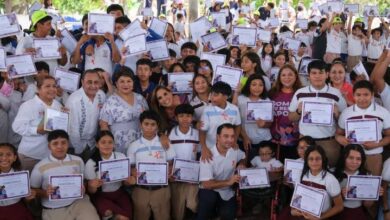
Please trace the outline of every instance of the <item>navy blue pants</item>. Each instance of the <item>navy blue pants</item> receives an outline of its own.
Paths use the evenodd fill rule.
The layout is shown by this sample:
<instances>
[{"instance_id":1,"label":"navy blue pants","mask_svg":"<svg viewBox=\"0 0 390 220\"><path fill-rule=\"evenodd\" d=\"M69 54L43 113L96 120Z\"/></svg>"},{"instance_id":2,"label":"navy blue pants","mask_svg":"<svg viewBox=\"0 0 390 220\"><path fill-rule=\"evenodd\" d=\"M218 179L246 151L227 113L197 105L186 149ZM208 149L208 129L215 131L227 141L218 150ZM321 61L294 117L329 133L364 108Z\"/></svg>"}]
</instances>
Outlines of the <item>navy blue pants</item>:
<instances>
[{"instance_id":1,"label":"navy blue pants","mask_svg":"<svg viewBox=\"0 0 390 220\"><path fill-rule=\"evenodd\" d=\"M227 201L223 200L219 194L219 193L213 190L203 189L199 189L198 196L199 200L198 203L197 220L206 220L210 219L216 215L220 217L221 220L234 220L235 218L237 205L235 196Z\"/></svg>"}]
</instances>

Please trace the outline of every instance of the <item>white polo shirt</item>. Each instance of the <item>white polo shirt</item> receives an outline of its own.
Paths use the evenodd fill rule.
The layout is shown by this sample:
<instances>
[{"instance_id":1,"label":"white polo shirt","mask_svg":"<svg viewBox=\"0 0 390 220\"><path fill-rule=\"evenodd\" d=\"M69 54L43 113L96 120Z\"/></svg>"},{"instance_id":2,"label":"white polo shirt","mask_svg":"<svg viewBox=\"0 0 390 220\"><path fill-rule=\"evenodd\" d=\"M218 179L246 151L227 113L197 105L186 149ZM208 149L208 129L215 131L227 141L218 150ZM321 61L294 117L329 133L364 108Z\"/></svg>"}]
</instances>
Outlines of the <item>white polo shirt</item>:
<instances>
[{"instance_id":1,"label":"white polo shirt","mask_svg":"<svg viewBox=\"0 0 390 220\"><path fill-rule=\"evenodd\" d=\"M390 110L390 86L386 83L385 82L385 87L381 93L380 94L381 100L382 98L383 105L386 109Z\"/></svg>"},{"instance_id":2,"label":"white polo shirt","mask_svg":"<svg viewBox=\"0 0 390 220\"><path fill-rule=\"evenodd\" d=\"M212 103L203 101L197 96L193 97L191 93L189 96L188 94L188 99L190 104L194 109L194 117L196 121L200 121L201 119L201 117L206 106L212 105L210 104Z\"/></svg>"},{"instance_id":3,"label":"white polo shirt","mask_svg":"<svg viewBox=\"0 0 390 220\"><path fill-rule=\"evenodd\" d=\"M57 100L53 100L51 106L47 106L37 95L31 99L25 102L21 105L19 109L16 117L12 125L13 130L18 134L22 136L22 138L18 148L18 152L28 157L36 159L42 159L48 156L49 152L47 138L47 133L43 134L37 133L37 128L41 122L43 120L46 108L51 108L57 110L61 110L62 106Z\"/></svg>"},{"instance_id":4,"label":"white polo shirt","mask_svg":"<svg viewBox=\"0 0 390 220\"><path fill-rule=\"evenodd\" d=\"M236 170L236 166L240 160L245 159L245 153L239 149L235 150L236 149L231 148L227 151L226 156L221 155L215 145L209 150L211 150L213 157L209 162L205 161L200 161L200 168L199 181L201 182L203 181L218 180L220 181L229 179L233 175ZM218 192L223 200L227 201L233 197L235 193L231 187L223 187L225 188L214 189L214 191ZM199 186L202 188L202 185Z\"/></svg>"},{"instance_id":5,"label":"white polo shirt","mask_svg":"<svg viewBox=\"0 0 390 220\"><path fill-rule=\"evenodd\" d=\"M103 69L110 74L110 78L112 76L113 72L113 68L112 53L107 43L108 42L105 42L99 46L98 47L96 43L94 46L94 54L90 56L86 54L84 58L85 60L85 70L97 68L101 68Z\"/></svg>"},{"instance_id":6,"label":"white polo shirt","mask_svg":"<svg viewBox=\"0 0 390 220\"><path fill-rule=\"evenodd\" d=\"M348 55L351 56L362 56L363 48L363 43L361 39L357 37L352 34L348 35Z\"/></svg>"},{"instance_id":7,"label":"white polo shirt","mask_svg":"<svg viewBox=\"0 0 390 220\"><path fill-rule=\"evenodd\" d=\"M206 143L209 148L216 144L216 140L217 128L221 125L226 123L230 123L234 125L240 125L241 123L240 113L238 107L234 105L229 102L227 102L225 109L220 108L216 106L212 105L205 108L201 117L201 121L203 122L203 126L201 128L202 131L206 131Z\"/></svg>"},{"instance_id":8,"label":"white polo shirt","mask_svg":"<svg viewBox=\"0 0 390 220\"><path fill-rule=\"evenodd\" d=\"M196 160L196 152L200 152L199 139L199 134L198 130L190 127L189 131L185 134L181 132L178 126L175 126L171 131L169 137L170 143L170 147L173 147L174 150L176 155L176 158L187 160Z\"/></svg>"},{"instance_id":9,"label":"white polo shirt","mask_svg":"<svg viewBox=\"0 0 390 220\"><path fill-rule=\"evenodd\" d=\"M355 104L345 109L341 114L339 118L338 124L340 128L345 129L345 124L347 120L354 119L378 119L378 137L380 141L383 137L382 136L382 131L390 128L390 113L386 109L379 105L374 102L372 102L370 106L366 109L361 109ZM367 155L379 154L383 152L383 147L379 147L374 149L368 150L365 149L366 156Z\"/></svg>"},{"instance_id":10,"label":"white polo shirt","mask_svg":"<svg viewBox=\"0 0 390 220\"><path fill-rule=\"evenodd\" d=\"M312 175L310 171L308 171L308 174L303 176L301 183L305 185L310 186L316 188L320 190L326 191L324 206L323 205L322 214L330 209L333 202L333 198L339 195L340 195L341 191L340 185L336 178L329 172L328 171L323 179L323 171L321 172L317 175L316 176Z\"/></svg>"},{"instance_id":11,"label":"white polo shirt","mask_svg":"<svg viewBox=\"0 0 390 220\"><path fill-rule=\"evenodd\" d=\"M251 160L251 164L253 167L260 168L265 168L268 170L266 171L271 171L272 169L277 168L283 167L283 164L278 160L274 158L268 161L262 161L260 157L261 156L256 156Z\"/></svg>"},{"instance_id":12,"label":"white polo shirt","mask_svg":"<svg viewBox=\"0 0 390 220\"><path fill-rule=\"evenodd\" d=\"M321 90L317 90L310 86L305 87L300 89L296 91L290 103L289 110L290 112L294 112L298 109L298 104L303 101L324 102L334 102L337 106L340 112L344 110L347 106L345 101L339 90L329 86L330 85L325 85ZM335 135L336 127L336 122L331 126L309 125L303 124L300 120L299 126L299 130L300 134L305 135L311 136L314 138L323 138L330 137Z\"/></svg>"},{"instance_id":13,"label":"white polo shirt","mask_svg":"<svg viewBox=\"0 0 390 220\"><path fill-rule=\"evenodd\" d=\"M30 179L32 188L36 188L45 190L48 188L50 176L61 175L84 174L84 163L80 157L72 155L67 154L64 160L59 160L54 157L50 154L50 155L41 160L38 164L37 163L32 171ZM68 206L72 204L72 203L78 199L70 199L55 201L51 201L47 198L42 198L41 202L44 207L51 208L59 208Z\"/></svg>"},{"instance_id":14,"label":"white polo shirt","mask_svg":"<svg viewBox=\"0 0 390 220\"><path fill-rule=\"evenodd\" d=\"M99 163L91 159L89 159L86 164L85 166L85 170L84 174L85 179L90 180L98 179L100 178L99 171ZM114 192L118 190L122 185L122 181L120 181L116 182L104 183L102 186L102 192ZM107 159L102 158L102 161L106 161L118 159L123 159L127 157L122 153L118 152L113 152L110 157L111 158Z\"/></svg>"},{"instance_id":15,"label":"white polo shirt","mask_svg":"<svg viewBox=\"0 0 390 220\"><path fill-rule=\"evenodd\" d=\"M386 40L382 38L378 41L372 38L372 35L369 40L368 46L367 49L367 57L370 59L379 59L380 55L382 54L384 49L386 46Z\"/></svg>"},{"instance_id":16,"label":"white polo shirt","mask_svg":"<svg viewBox=\"0 0 390 220\"><path fill-rule=\"evenodd\" d=\"M174 149L171 147L166 150L162 146L159 138L157 135L151 140L146 140L143 136L139 139L131 143L127 150L127 155L130 159L131 164L136 164L139 162L156 162L158 163L173 160L176 155Z\"/></svg>"},{"instance_id":17,"label":"white polo shirt","mask_svg":"<svg viewBox=\"0 0 390 220\"><path fill-rule=\"evenodd\" d=\"M332 28L330 32L327 33L327 42L326 52L338 54L341 54L341 47L343 31L338 32L336 31Z\"/></svg>"},{"instance_id":18,"label":"white polo shirt","mask_svg":"<svg viewBox=\"0 0 390 220\"><path fill-rule=\"evenodd\" d=\"M23 198L13 198L15 199L0 200L0 207L1 207L12 205L17 203ZM13 168L11 168L11 170L7 173L13 173L15 172ZM0 173L1 174L7 174L5 173Z\"/></svg>"}]
</instances>

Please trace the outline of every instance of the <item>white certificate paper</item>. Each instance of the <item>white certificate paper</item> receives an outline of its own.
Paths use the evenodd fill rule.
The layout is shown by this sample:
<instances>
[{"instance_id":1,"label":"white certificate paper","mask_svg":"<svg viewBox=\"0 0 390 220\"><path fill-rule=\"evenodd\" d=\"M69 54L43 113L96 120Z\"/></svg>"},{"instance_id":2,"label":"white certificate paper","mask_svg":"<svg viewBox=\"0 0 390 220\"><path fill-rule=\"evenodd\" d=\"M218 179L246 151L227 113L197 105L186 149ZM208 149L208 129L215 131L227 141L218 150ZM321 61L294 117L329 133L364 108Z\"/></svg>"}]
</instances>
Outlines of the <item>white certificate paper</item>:
<instances>
[{"instance_id":1,"label":"white certificate paper","mask_svg":"<svg viewBox=\"0 0 390 220\"><path fill-rule=\"evenodd\" d=\"M364 75L367 81L368 80L370 79L366 70L362 62L361 61L354 67L353 68L353 69L357 75Z\"/></svg>"},{"instance_id":2,"label":"white certificate paper","mask_svg":"<svg viewBox=\"0 0 390 220\"><path fill-rule=\"evenodd\" d=\"M176 73L168 73L168 84L171 85L171 89L172 93L177 94L187 93L191 93L192 91L192 89L190 85L194 76L194 73L190 72L178 72Z\"/></svg>"},{"instance_id":3,"label":"white certificate paper","mask_svg":"<svg viewBox=\"0 0 390 220\"><path fill-rule=\"evenodd\" d=\"M114 24L115 20L114 16L106 14L90 13L88 15L88 35L104 35L105 33L109 33L113 34L114 32Z\"/></svg>"},{"instance_id":4,"label":"white certificate paper","mask_svg":"<svg viewBox=\"0 0 390 220\"><path fill-rule=\"evenodd\" d=\"M287 182L290 183L299 183L304 165L304 161L299 160L285 159L284 168L284 176Z\"/></svg>"},{"instance_id":5,"label":"white certificate paper","mask_svg":"<svg viewBox=\"0 0 390 220\"><path fill-rule=\"evenodd\" d=\"M379 192L381 184L382 177L380 176L375 176L355 175L351 175L353 176L348 176L347 188L348 192L347 190L346 200L375 200L375 201L379 199Z\"/></svg>"},{"instance_id":6,"label":"white certificate paper","mask_svg":"<svg viewBox=\"0 0 390 220\"><path fill-rule=\"evenodd\" d=\"M270 186L268 171L264 168L249 168L247 169L240 169L239 168L238 173L241 178L239 184L239 188L242 189L261 188Z\"/></svg>"},{"instance_id":7,"label":"white certificate paper","mask_svg":"<svg viewBox=\"0 0 390 220\"><path fill-rule=\"evenodd\" d=\"M301 61L299 65L299 69L298 73L301 75L308 75L308 67L309 63L313 61L313 59L308 58L304 58L302 59L301 60Z\"/></svg>"},{"instance_id":8,"label":"white certificate paper","mask_svg":"<svg viewBox=\"0 0 390 220\"><path fill-rule=\"evenodd\" d=\"M257 32L257 39L263 42L264 43L269 43L271 40L271 31L260 29L258 29Z\"/></svg>"},{"instance_id":9,"label":"white certificate paper","mask_svg":"<svg viewBox=\"0 0 390 220\"><path fill-rule=\"evenodd\" d=\"M59 200L74 199L83 198L83 194L82 190L83 184L83 175L81 174L75 174L73 175L60 175L50 176L49 179L49 184L54 188L54 192L50 195L49 200L51 201L55 200Z\"/></svg>"},{"instance_id":10,"label":"white certificate paper","mask_svg":"<svg viewBox=\"0 0 390 220\"><path fill-rule=\"evenodd\" d=\"M297 18L296 23L297 28L304 29L308 29L308 19L298 19Z\"/></svg>"},{"instance_id":11,"label":"white certificate paper","mask_svg":"<svg viewBox=\"0 0 390 220\"><path fill-rule=\"evenodd\" d=\"M354 13L359 13L359 4L345 4L344 7L344 12L347 13L351 12Z\"/></svg>"},{"instance_id":12,"label":"white certificate paper","mask_svg":"<svg viewBox=\"0 0 390 220\"><path fill-rule=\"evenodd\" d=\"M139 19L137 19L133 21L122 30L119 34L119 35L123 41L124 39L124 41L133 36L139 35L142 34L146 34L146 30L144 30L141 26L141 21L140 23Z\"/></svg>"},{"instance_id":13,"label":"white certificate paper","mask_svg":"<svg viewBox=\"0 0 390 220\"><path fill-rule=\"evenodd\" d=\"M302 106L302 113L301 122L304 124L310 124L326 126L332 126L333 124L333 103L320 102L316 102L304 101Z\"/></svg>"},{"instance_id":14,"label":"white certificate paper","mask_svg":"<svg viewBox=\"0 0 390 220\"><path fill-rule=\"evenodd\" d=\"M130 161L129 157L124 159L120 159L103 161L99 161L99 178L105 182L114 182L121 181L127 179L130 175Z\"/></svg>"},{"instance_id":15,"label":"white certificate paper","mask_svg":"<svg viewBox=\"0 0 390 220\"><path fill-rule=\"evenodd\" d=\"M59 129L61 130L68 131L69 123L69 114L61 111L53 110L55 109L46 108L45 112L44 123L44 130L47 131L51 131Z\"/></svg>"},{"instance_id":16,"label":"white certificate paper","mask_svg":"<svg viewBox=\"0 0 390 220\"><path fill-rule=\"evenodd\" d=\"M290 205L291 207L308 213L319 218L321 215L323 207L326 194L326 191L322 190L318 190L318 189L303 185L304 184L296 184L292 199Z\"/></svg>"},{"instance_id":17,"label":"white certificate paper","mask_svg":"<svg viewBox=\"0 0 390 220\"><path fill-rule=\"evenodd\" d=\"M139 162L137 165L137 184L140 185L168 185L168 175L167 177L168 169L168 163L155 163L143 162Z\"/></svg>"},{"instance_id":18,"label":"white certificate paper","mask_svg":"<svg viewBox=\"0 0 390 220\"><path fill-rule=\"evenodd\" d=\"M191 34L192 40L193 42L197 42L197 41L201 42L201 36L202 36L208 33L207 32L212 26L210 22L208 21L206 17L202 16L191 23L190 22L189 27Z\"/></svg>"},{"instance_id":19,"label":"white certificate paper","mask_svg":"<svg viewBox=\"0 0 390 220\"><path fill-rule=\"evenodd\" d=\"M0 174L0 201L11 199L26 197L30 195L30 191L29 172L27 171L23 171L19 172L16 172Z\"/></svg>"},{"instance_id":20,"label":"white certificate paper","mask_svg":"<svg viewBox=\"0 0 390 220\"><path fill-rule=\"evenodd\" d=\"M164 38L165 37L165 33L167 29L168 25L168 23L166 21L160 20L154 17L153 18L151 22L149 28L155 32L157 34Z\"/></svg>"},{"instance_id":21,"label":"white certificate paper","mask_svg":"<svg viewBox=\"0 0 390 220\"><path fill-rule=\"evenodd\" d=\"M32 55L28 54L24 54L26 55L8 56L6 58L6 62L7 70L8 74L11 79L16 78L32 75L35 75L37 72L35 65L33 61Z\"/></svg>"},{"instance_id":22,"label":"white certificate paper","mask_svg":"<svg viewBox=\"0 0 390 220\"><path fill-rule=\"evenodd\" d=\"M80 75L80 74L75 72L69 71L63 69L57 68L55 72L55 76L58 87L59 86L64 90L69 92L72 93L79 89Z\"/></svg>"},{"instance_id":23,"label":"white certificate paper","mask_svg":"<svg viewBox=\"0 0 390 220\"><path fill-rule=\"evenodd\" d=\"M213 84L219 81L225 82L226 83L230 85L233 90L235 90L237 87L239 85L242 74L242 69L240 68L234 68L226 66L220 66L218 65L214 73L212 83L213 81Z\"/></svg>"},{"instance_id":24,"label":"white certificate paper","mask_svg":"<svg viewBox=\"0 0 390 220\"><path fill-rule=\"evenodd\" d=\"M343 3L340 1L328 1L327 4L329 13L330 12L332 12L339 13L343 11Z\"/></svg>"},{"instance_id":25,"label":"white certificate paper","mask_svg":"<svg viewBox=\"0 0 390 220\"><path fill-rule=\"evenodd\" d=\"M222 29L226 29L227 24L226 23L226 14L223 12L215 12L210 14L212 18L212 26L218 28L218 27Z\"/></svg>"},{"instance_id":26,"label":"white certificate paper","mask_svg":"<svg viewBox=\"0 0 390 220\"><path fill-rule=\"evenodd\" d=\"M261 101L257 102L248 102L247 105L247 111L246 118L248 122L255 122L255 121L260 119L266 121L272 121L273 119L273 102L271 101Z\"/></svg>"},{"instance_id":27,"label":"white certificate paper","mask_svg":"<svg viewBox=\"0 0 390 220\"><path fill-rule=\"evenodd\" d=\"M201 55L200 59L203 60L209 60L212 65L213 71L215 71L217 66L220 65L225 65L226 61L226 55L220 54L210 53L206 52L202 52Z\"/></svg>"},{"instance_id":28,"label":"white certificate paper","mask_svg":"<svg viewBox=\"0 0 390 220\"><path fill-rule=\"evenodd\" d=\"M60 44L58 40L54 38L55 39L34 39L33 42L33 48L34 46L36 53L35 51L34 59L37 60L48 60L57 59L61 58L61 53L60 55L59 48Z\"/></svg>"},{"instance_id":29,"label":"white certificate paper","mask_svg":"<svg viewBox=\"0 0 390 220\"><path fill-rule=\"evenodd\" d=\"M175 158L172 171L172 175L175 179L175 181L182 182L195 183L199 183L199 176L200 166L199 161L185 160Z\"/></svg>"},{"instance_id":30,"label":"white certificate paper","mask_svg":"<svg viewBox=\"0 0 390 220\"><path fill-rule=\"evenodd\" d=\"M141 35L132 36L125 41L124 42L123 46L125 47L124 54L123 52L124 57L132 56L135 55L147 52L146 40L146 36L145 34L141 34Z\"/></svg>"},{"instance_id":31,"label":"white certificate paper","mask_svg":"<svg viewBox=\"0 0 390 220\"><path fill-rule=\"evenodd\" d=\"M223 36L218 32L214 32L209 34L201 36L202 40L202 43L207 46L210 52L213 52L223 48L227 47L227 43Z\"/></svg>"},{"instance_id":32,"label":"white certificate paper","mask_svg":"<svg viewBox=\"0 0 390 220\"><path fill-rule=\"evenodd\" d=\"M277 19L276 17L274 18L269 18L269 26L272 28L276 28L280 26L280 22L278 17Z\"/></svg>"},{"instance_id":33,"label":"white certificate paper","mask_svg":"<svg viewBox=\"0 0 390 220\"><path fill-rule=\"evenodd\" d=\"M242 45L246 45L250 47L254 47L256 46L257 34L257 29L255 28L239 27L235 26L234 28L233 26L232 41L232 45L237 46Z\"/></svg>"},{"instance_id":34,"label":"white certificate paper","mask_svg":"<svg viewBox=\"0 0 390 220\"><path fill-rule=\"evenodd\" d=\"M379 15L379 13L378 6L373 6L365 5L364 7L363 16L367 17L370 16L378 17Z\"/></svg>"},{"instance_id":35,"label":"white certificate paper","mask_svg":"<svg viewBox=\"0 0 390 220\"><path fill-rule=\"evenodd\" d=\"M298 51L299 47L300 47L301 41L299 40L294 39L290 38L285 38L283 45L284 48L288 50L297 51Z\"/></svg>"},{"instance_id":36,"label":"white certificate paper","mask_svg":"<svg viewBox=\"0 0 390 220\"><path fill-rule=\"evenodd\" d=\"M77 45L77 41L76 40L70 32L65 28L66 29L61 30L62 39L61 40L62 45L66 48L68 52L73 53Z\"/></svg>"},{"instance_id":37,"label":"white certificate paper","mask_svg":"<svg viewBox=\"0 0 390 220\"><path fill-rule=\"evenodd\" d=\"M15 35L19 33L20 31L20 27L15 13L11 13L11 14L0 15L0 38L3 38L9 36Z\"/></svg>"},{"instance_id":38,"label":"white certificate paper","mask_svg":"<svg viewBox=\"0 0 390 220\"><path fill-rule=\"evenodd\" d=\"M169 59L169 53L167 43L165 40L157 40L155 41L147 42L147 50L149 54L150 59L153 61L160 61Z\"/></svg>"},{"instance_id":39,"label":"white certificate paper","mask_svg":"<svg viewBox=\"0 0 390 220\"><path fill-rule=\"evenodd\" d=\"M1 71L5 71L7 70L6 61L6 53L4 49L5 48L0 48L0 69Z\"/></svg>"},{"instance_id":40,"label":"white certificate paper","mask_svg":"<svg viewBox=\"0 0 390 220\"><path fill-rule=\"evenodd\" d=\"M347 139L352 143L361 143L365 142L372 141L376 142L379 141L378 120L376 119L363 119L361 120L347 120L345 123L345 134Z\"/></svg>"}]
</instances>

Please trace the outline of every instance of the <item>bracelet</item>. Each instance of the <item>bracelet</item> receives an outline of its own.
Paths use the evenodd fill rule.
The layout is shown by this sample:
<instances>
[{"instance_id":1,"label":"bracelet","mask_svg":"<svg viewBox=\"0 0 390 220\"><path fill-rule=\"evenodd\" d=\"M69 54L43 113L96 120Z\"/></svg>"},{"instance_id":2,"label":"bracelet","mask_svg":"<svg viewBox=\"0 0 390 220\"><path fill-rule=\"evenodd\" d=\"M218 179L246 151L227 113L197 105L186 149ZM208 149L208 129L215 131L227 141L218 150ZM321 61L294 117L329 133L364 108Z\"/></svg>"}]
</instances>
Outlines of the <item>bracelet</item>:
<instances>
[{"instance_id":1,"label":"bracelet","mask_svg":"<svg viewBox=\"0 0 390 220\"><path fill-rule=\"evenodd\" d=\"M298 108L295 112L299 115L301 115L302 111L301 113L298 112Z\"/></svg>"}]
</instances>

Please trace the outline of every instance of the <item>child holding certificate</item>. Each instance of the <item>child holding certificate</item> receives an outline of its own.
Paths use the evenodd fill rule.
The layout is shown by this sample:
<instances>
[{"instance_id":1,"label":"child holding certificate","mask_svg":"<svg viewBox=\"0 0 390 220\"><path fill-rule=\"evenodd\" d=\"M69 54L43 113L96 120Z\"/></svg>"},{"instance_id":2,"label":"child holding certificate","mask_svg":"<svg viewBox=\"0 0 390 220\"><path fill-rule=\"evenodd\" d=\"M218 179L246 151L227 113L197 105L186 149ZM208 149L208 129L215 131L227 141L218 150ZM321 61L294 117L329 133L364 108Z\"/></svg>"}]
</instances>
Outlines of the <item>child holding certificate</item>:
<instances>
[{"instance_id":1,"label":"child holding certificate","mask_svg":"<svg viewBox=\"0 0 390 220\"><path fill-rule=\"evenodd\" d=\"M241 63L241 67L244 73L244 74L241 78L240 83L241 81L241 88L242 86L243 88L247 81L249 76L253 74L261 74L263 77L265 82L264 86L267 91L271 89L271 83L269 79L262 70L260 58L258 54L254 52L246 52L242 57Z\"/></svg>"},{"instance_id":2,"label":"child holding certificate","mask_svg":"<svg viewBox=\"0 0 390 220\"><path fill-rule=\"evenodd\" d=\"M209 101L210 95L211 85L206 76L201 74L196 74L193 79L192 82L193 93L188 95L189 104L194 108L194 120L196 121L200 121L201 116L206 106L210 105Z\"/></svg>"},{"instance_id":3,"label":"child holding certificate","mask_svg":"<svg viewBox=\"0 0 390 220\"><path fill-rule=\"evenodd\" d=\"M265 120L261 118L253 118L256 120L250 121L247 120L248 108L248 102L254 102L271 101L268 97L267 92L265 88L265 82L263 76L259 74L254 74L249 77L247 82L243 88L239 97L238 95L238 105L240 112L242 124L241 134L243 147L247 151L252 148L256 148L260 142L272 139L270 128L272 123L272 109L269 115L269 113L264 112L264 114L268 114L271 119L271 120Z\"/></svg>"},{"instance_id":4,"label":"child holding certificate","mask_svg":"<svg viewBox=\"0 0 390 220\"><path fill-rule=\"evenodd\" d=\"M128 185L135 184L135 177L129 177L123 181L110 182L106 182L101 178L99 178L99 161L107 161L126 158L125 154L118 152L114 152L114 135L109 131L102 131L96 135L96 150L86 164L85 171L85 177L88 181L88 191L91 195L91 199L97 210L101 218L107 218L112 217L116 219L132 219L132 213L131 209L132 205L129 197L122 187L123 184Z\"/></svg>"},{"instance_id":5,"label":"child holding certificate","mask_svg":"<svg viewBox=\"0 0 390 220\"><path fill-rule=\"evenodd\" d=\"M9 199L4 201L0 199L0 211L3 216L7 215L6 219L9 220L21 220L19 219L28 220L32 220L33 216L32 215L23 202L21 198L16 198L14 199ZM14 173L21 170L21 164L19 160L16 148L12 145L7 143L0 143L0 174ZM30 195L24 198L27 200L32 200L35 196L35 191L30 191ZM5 196L2 194L3 198Z\"/></svg>"}]
</instances>

